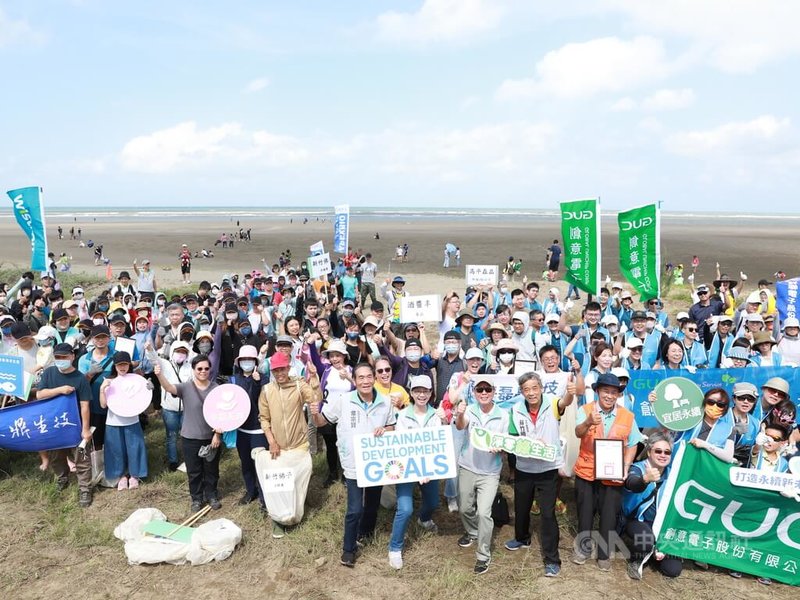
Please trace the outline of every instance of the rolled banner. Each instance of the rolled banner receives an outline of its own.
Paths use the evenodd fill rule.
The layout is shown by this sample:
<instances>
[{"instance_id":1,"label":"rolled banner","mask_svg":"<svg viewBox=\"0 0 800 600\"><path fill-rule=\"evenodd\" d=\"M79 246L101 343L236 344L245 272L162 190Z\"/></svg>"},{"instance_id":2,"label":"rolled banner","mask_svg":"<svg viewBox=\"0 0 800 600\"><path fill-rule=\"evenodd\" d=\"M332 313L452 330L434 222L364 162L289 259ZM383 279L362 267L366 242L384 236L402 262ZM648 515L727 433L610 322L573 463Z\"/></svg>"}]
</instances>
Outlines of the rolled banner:
<instances>
[{"instance_id":1,"label":"rolled banner","mask_svg":"<svg viewBox=\"0 0 800 600\"><path fill-rule=\"evenodd\" d=\"M251 406L249 396L243 388L233 384L222 384L211 391L206 398L203 407L203 415L208 425L218 431L230 431L239 428L245 421L249 415Z\"/></svg>"},{"instance_id":2,"label":"rolled banner","mask_svg":"<svg viewBox=\"0 0 800 600\"><path fill-rule=\"evenodd\" d=\"M152 399L152 392L147 386L147 379L137 374L130 373L113 379L106 391L106 396L108 408L121 417L134 417L139 415L147 409Z\"/></svg>"}]
</instances>

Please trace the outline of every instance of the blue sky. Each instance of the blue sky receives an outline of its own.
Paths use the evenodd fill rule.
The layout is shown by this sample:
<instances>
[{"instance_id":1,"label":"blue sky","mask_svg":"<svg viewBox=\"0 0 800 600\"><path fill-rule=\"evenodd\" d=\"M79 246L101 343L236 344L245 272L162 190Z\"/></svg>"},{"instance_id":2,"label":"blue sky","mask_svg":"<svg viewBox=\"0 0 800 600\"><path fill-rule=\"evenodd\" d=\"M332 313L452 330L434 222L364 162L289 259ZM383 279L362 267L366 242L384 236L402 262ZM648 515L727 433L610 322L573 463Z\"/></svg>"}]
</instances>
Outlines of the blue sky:
<instances>
[{"instance_id":1,"label":"blue sky","mask_svg":"<svg viewBox=\"0 0 800 600\"><path fill-rule=\"evenodd\" d=\"M0 102L0 182L8 189L34 184L44 186L48 205L333 205L554 207L559 201L600 195L610 210L661 199L665 210L794 211L800 161L800 137L797 130L800 2L789 0L563 0L557 3L528 0L456 0L257 2L112 2L101 0L0 1L0 65L6 86Z\"/></svg>"}]
</instances>

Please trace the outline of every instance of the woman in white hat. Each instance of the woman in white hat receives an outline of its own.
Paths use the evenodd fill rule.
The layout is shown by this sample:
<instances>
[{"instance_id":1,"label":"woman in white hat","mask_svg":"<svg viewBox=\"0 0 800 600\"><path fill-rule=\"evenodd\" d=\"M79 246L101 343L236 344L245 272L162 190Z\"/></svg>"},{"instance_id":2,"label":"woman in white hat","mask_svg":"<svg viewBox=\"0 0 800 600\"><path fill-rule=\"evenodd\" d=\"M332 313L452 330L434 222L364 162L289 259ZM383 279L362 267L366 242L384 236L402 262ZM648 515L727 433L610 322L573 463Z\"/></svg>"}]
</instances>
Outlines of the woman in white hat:
<instances>
[{"instance_id":1,"label":"woman in white hat","mask_svg":"<svg viewBox=\"0 0 800 600\"><path fill-rule=\"evenodd\" d=\"M426 375L411 377L410 384L412 403L400 412L397 418L396 431L434 427L440 427L443 423L444 409L435 409L431 406L432 386L431 378ZM402 553L405 535L409 520L413 512L413 496L417 483L410 482L396 485L397 501L397 508L389 544L389 562L391 567L398 569L403 567ZM438 527L432 520L432 515L439 505L438 482L424 479L419 482L422 499L418 520L419 526L426 531L434 534L438 532Z\"/></svg>"},{"instance_id":2,"label":"woman in white hat","mask_svg":"<svg viewBox=\"0 0 800 600\"><path fill-rule=\"evenodd\" d=\"M166 433L165 437L167 461L170 471L176 471L179 465L178 456L178 436L182 426L183 410L183 404L181 398L173 395L162 387L161 408ZM160 359L161 370L165 378L174 385L192 380L192 369L190 365L190 349L188 343L183 341L174 341L170 347L170 354L169 359Z\"/></svg>"},{"instance_id":3,"label":"woman in white hat","mask_svg":"<svg viewBox=\"0 0 800 600\"><path fill-rule=\"evenodd\" d=\"M492 349L493 361L497 366L488 368L487 373L496 374L514 374L514 370L516 359L519 349L517 345L511 339L501 339Z\"/></svg>"},{"instance_id":4,"label":"woman in white hat","mask_svg":"<svg viewBox=\"0 0 800 600\"><path fill-rule=\"evenodd\" d=\"M314 342L316 333L309 337L309 355L311 360L320 376L320 385L323 400L319 408L324 404L336 401L338 405L342 397L354 390L355 386L352 373L352 369L348 364L348 349L343 341L334 339L328 342L327 346L320 357ZM328 471L328 476L323 485L329 488L340 476L341 467L338 454L336 427L328 424L316 429L322 436L325 442ZM312 430L308 435L316 435Z\"/></svg>"},{"instance_id":5,"label":"woman in white hat","mask_svg":"<svg viewBox=\"0 0 800 600\"><path fill-rule=\"evenodd\" d=\"M800 320L794 317L787 317L782 324L782 335L778 343L777 348L785 360L785 364L800 365Z\"/></svg>"},{"instance_id":6,"label":"woman in white hat","mask_svg":"<svg viewBox=\"0 0 800 600\"><path fill-rule=\"evenodd\" d=\"M240 458L241 470L245 486L245 492L239 501L239 505L246 505L258 499L263 510L265 510L263 492L260 488L256 471L256 466L251 454L252 450L256 448L268 448L267 439L259 421L259 401L262 385L262 381L257 369L259 365L259 353L257 347L250 345L242 345L234 362L234 371L228 382L240 387L246 391L250 400L250 411L246 420L238 429L236 433L236 447Z\"/></svg>"}]
</instances>

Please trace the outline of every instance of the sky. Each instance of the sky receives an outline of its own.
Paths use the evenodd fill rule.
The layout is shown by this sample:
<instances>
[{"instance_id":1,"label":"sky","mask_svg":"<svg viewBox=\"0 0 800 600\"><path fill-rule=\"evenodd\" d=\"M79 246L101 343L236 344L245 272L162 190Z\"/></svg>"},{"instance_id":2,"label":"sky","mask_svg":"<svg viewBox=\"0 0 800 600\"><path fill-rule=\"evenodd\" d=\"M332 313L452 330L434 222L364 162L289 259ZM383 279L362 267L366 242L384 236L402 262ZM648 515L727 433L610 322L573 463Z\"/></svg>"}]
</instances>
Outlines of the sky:
<instances>
[{"instance_id":1,"label":"sky","mask_svg":"<svg viewBox=\"0 0 800 600\"><path fill-rule=\"evenodd\" d=\"M348 202L353 206L554 208L560 201L598 196L606 209L620 209L660 200L664 210L794 212L800 175L799 121L800 3L794 0L559 0L385 0L227 1L0 0L0 68L5 86L0 101L0 182L4 190L31 185L44 187L47 206L325 206Z\"/></svg>"}]
</instances>

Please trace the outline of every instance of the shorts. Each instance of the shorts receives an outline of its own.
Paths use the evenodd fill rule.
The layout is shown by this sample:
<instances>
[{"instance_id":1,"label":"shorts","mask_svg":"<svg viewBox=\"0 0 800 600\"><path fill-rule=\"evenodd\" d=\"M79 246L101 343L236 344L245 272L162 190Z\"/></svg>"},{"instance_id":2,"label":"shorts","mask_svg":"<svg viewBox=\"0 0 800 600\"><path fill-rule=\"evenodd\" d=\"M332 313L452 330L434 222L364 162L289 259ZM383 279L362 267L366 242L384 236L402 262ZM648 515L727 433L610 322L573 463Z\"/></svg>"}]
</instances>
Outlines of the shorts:
<instances>
[{"instance_id":1,"label":"shorts","mask_svg":"<svg viewBox=\"0 0 800 600\"><path fill-rule=\"evenodd\" d=\"M549 263L548 269L551 271L558 271L560 263L560 259L551 259Z\"/></svg>"},{"instance_id":2,"label":"shorts","mask_svg":"<svg viewBox=\"0 0 800 600\"><path fill-rule=\"evenodd\" d=\"M188 265L181 265L181 272L182 274L186 274L190 273L191 266L190 264Z\"/></svg>"}]
</instances>

